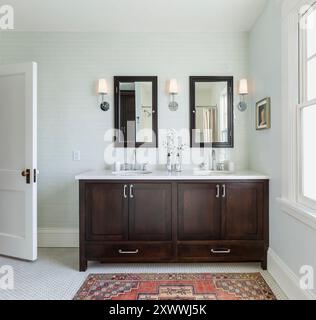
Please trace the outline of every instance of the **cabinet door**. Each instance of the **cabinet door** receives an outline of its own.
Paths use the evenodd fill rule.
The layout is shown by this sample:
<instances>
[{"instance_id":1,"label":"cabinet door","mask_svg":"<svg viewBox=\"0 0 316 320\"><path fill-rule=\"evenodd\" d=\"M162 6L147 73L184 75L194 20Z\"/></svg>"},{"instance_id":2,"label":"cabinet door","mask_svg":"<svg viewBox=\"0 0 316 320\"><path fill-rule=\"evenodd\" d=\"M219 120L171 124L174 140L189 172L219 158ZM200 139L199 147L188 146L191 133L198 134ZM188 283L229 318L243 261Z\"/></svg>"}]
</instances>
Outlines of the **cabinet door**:
<instances>
[{"instance_id":1,"label":"cabinet door","mask_svg":"<svg viewBox=\"0 0 316 320\"><path fill-rule=\"evenodd\" d=\"M129 240L159 241L167 241L172 239L171 232L172 222L171 215L172 211L171 200L171 184L149 183L137 183L130 185L129 202Z\"/></svg>"},{"instance_id":2,"label":"cabinet door","mask_svg":"<svg viewBox=\"0 0 316 320\"><path fill-rule=\"evenodd\" d=\"M86 240L125 240L128 236L128 200L127 196L128 186L120 184L92 183L86 185ZM125 191L126 197L124 197L124 187Z\"/></svg>"},{"instance_id":3,"label":"cabinet door","mask_svg":"<svg viewBox=\"0 0 316 320\"><path fill-rule=\"evenodd\" d=\"M223 223L223 235L226 240L258 240L263 239L263 227L264 205L264 188L263 183L251 182L231 182L224 184L226 190L223 194L222 201Z\"/></svg>"},{"instance_id":4,"label":"cabinet door","mask_svg":"<svg viewBox=\"0 0 316 320\"><path fill-rule=\"evenodd\" d=\"M207 240L220 239L221 223L221 210L220 206L221 202L219 196L219 184L202 184L204 183L194 184L189 183L187 184L178 184L178 236L179 240Z\"/></svg>"}]
</instances>

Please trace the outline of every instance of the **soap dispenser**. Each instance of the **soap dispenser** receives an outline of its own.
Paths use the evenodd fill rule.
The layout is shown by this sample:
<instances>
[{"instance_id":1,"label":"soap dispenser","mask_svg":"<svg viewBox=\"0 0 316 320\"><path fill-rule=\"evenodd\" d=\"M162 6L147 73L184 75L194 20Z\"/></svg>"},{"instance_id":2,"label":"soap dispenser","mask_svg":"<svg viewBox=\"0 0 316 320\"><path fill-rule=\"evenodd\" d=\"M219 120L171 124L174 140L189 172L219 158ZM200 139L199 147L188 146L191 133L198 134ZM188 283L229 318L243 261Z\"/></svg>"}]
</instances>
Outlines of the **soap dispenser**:
<instances>
[{"instance_id":1,"label":"soap dispenser","mask_svg":"<svg viewBox=\"0 0 316 320\"><path fill-rule=\"evenodd\" d=\"M171 155L169 152L167 155L167 170L168 172L172 172L172 166Z\"/></svg>"}]
</instances>

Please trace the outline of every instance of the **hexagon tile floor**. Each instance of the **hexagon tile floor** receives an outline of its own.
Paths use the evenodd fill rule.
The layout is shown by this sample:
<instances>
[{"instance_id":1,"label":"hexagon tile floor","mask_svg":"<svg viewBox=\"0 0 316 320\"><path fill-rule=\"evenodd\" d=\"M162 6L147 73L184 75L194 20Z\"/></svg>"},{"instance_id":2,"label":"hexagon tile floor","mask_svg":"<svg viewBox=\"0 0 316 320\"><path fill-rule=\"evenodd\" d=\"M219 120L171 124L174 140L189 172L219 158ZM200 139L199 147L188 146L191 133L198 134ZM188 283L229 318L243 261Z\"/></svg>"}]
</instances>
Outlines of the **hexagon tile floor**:
<instances>
[{"instance_id":1,"label":"hexagon tile floor","mask_svg":"<svg viewBox=\"0 0 316 320\"><path fill-rule=\"evenodd\" d=\"M27 262L0 256L0 266L8 265L13 267L14 275L14 290L6 290L0 289L0 300L10 299L14 300L18 299L29 300L69 300L73 299L75 295L87 278L89 274L114 274L119 273L123 274L130 273L138 274L145 273L149 274L158 273L180 273L178 274L193 273L260 273L278 300L282 300L287 299L285 295L268 272L261 270L260 265L255 263L237 264L209 264L205 263L199 264L108 264L90 263L87 271L82 273L78 272L78 249L66 248L45 248L39 249L39 259L35 262Z\"/></svg>"}]
</instances>

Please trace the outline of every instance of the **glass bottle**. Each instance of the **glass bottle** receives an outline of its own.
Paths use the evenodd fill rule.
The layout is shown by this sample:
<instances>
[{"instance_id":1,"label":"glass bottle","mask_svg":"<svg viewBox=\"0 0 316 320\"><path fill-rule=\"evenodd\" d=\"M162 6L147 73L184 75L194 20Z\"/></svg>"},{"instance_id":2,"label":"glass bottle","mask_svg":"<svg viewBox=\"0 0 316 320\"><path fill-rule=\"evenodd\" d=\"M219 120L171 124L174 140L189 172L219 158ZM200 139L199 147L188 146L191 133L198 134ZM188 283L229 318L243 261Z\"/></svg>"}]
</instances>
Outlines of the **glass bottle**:
<instances>
[{"instance_id":1,"label":"glass bottle","mask_svg":"<svg viewBox=\"0 0 316 320\"><path fill-rule=\"evenodd\" d=\"M167 158L167 170L168 172L172 172L172 166L171 155L172 154L168 153Z\"/></svg>"},{"instance_id":2,"label":"glass bottle","mask_svg":"<svg viewBox=\"0 0 316 320\"><path fill-rule=\"evenodd\" d=\"M182 170L182 163L181 154L179 153L177 153L175 167L176 172L181 172Z\"/></svg>"}]
</instances>

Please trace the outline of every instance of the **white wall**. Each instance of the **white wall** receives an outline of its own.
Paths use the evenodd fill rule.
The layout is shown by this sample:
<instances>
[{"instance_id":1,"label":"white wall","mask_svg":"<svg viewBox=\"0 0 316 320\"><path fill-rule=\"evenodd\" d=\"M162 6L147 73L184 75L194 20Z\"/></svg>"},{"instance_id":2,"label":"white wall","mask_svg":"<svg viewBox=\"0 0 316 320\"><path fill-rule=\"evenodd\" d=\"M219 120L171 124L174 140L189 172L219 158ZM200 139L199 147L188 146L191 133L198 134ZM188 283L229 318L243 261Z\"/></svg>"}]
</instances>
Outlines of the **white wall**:
<instances>
[{"instance_id":1,"label":"white wall","mask_svg":"<svg viewBox=\"0 0 316 320\"><path fill-rule=\"evenodd\" d=\"M95 82L98 78L106 77L112 87L112 76L117 75L157 75L159 79L159 94L158 99L159 127L180 129L189 127L189 76L218 75L234 75L235 81L248 75L248 33L187 33L165 34L133 33L129 34L97 33L38 33L0 32L0 64L24 61L37 61L39 68L38 131L39 168L40 172L39 183L39 227L50 228L78 228L78 190L73 178L75 174L88 170L104 168L103 154L106 143L102 140L106 130L113 127L113 104L110 112L106 113L101 112L97 103L98 99L95 93ZM236 113L235 136L236 148L231 154L239 169L248 167L247 132L247 113ZM172 112L168 110L169 97L166 92L167 82L170 78L177 78L180 88L180 93L177 97L180 107L178 112ZM81 162L72 162L72 150L81 150Z\"/></svg>"},{"instance_id":2,"label":"white wall","mask_svg":"<svg viewBox=\"0 0 316 320\"><path fill-rule=\"evenodd\" d=\"M250 68L253 98L250 117L249 146L249 155L250 167L255 170L265 173L271 176L270 192L270 247L273 251L289 269L287 274L292 274L292 278L298 287L299 271L302 265L309 265L313 266L316 272L316 231L291 217L282 211L276 200L276 198L281 196L281 166L282 168L281 155L282 144L281 135L281 87L281 1L275 0L270 0L263 14L250 34ZM255 129L255 110L254 106L255 102L266 97L271 97L272 105L272 129L258 132Z\"/></svg>"}]
</instances>

